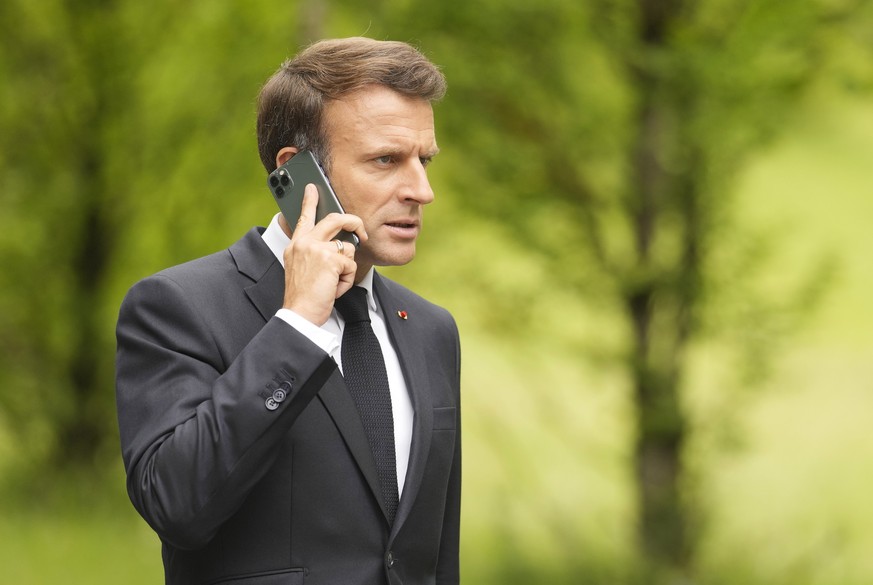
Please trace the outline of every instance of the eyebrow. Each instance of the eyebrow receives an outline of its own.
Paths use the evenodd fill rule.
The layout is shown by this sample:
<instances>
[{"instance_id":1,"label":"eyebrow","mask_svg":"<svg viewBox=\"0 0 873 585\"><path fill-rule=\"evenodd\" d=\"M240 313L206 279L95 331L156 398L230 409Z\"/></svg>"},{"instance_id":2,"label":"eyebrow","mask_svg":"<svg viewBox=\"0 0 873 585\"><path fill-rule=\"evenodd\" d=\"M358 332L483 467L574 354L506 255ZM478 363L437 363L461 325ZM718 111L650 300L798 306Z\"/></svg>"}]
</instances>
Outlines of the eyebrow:
<instances>
[{"instance_id":1,"label":"eyebrow","mask_svg":"<svg viewBox=\"0 0 873 585\"><path fill-rule=\"evenodd\" d=\"M385 155L397 156L409 154L410 150L408 148L395 144L384 143L380 145L374 145L366 149L366 157ZM433 159L440 151L439 147L435 147L419 154L418 156L422 158Z\"/></svg>"}]
</instances>

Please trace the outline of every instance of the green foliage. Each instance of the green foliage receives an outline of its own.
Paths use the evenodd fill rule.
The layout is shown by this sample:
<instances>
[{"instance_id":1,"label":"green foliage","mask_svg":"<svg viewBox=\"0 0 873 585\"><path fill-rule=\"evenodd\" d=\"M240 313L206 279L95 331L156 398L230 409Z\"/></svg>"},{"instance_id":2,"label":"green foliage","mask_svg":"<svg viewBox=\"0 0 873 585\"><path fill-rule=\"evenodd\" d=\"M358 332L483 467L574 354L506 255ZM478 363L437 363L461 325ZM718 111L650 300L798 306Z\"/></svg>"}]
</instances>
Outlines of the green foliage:
<instances>
[{"instance_id":1,"label":"green foliage","mask_svg":"<svg viewBox=\"0 0 873 585\"><path fill-rule=\"evenodd\" d=\"M800 323L832 277L834 265L823 255L789 287L759 287L782 250L771 226L743 227L734 197L744 166L797 121L793 116L808 89L835 82L857 92L871 89L872 3L848 0L605 1L372 2L316 1L279 6L259 0L182 3L84 2L8 0L0 4L0 351L0 468L46 481L55 465L103 468L117 459L112 382L115 312L130 283L156 270L227 246L252 224L264 224L273 212L254 142L254 99L261 82L300 45L319 37L359 34L414 42L445 69L450 92L436 110L441 153L431 171L440 202L429 210L418 263L390 273L452 309L463 326L465 349L465 461L488 472L468 473L468 494L488 495L465 510L466 574L484 582L624 582L633 579L634 536L632 380L635 376L673 392L636 430L705 432L678 400L694 400L686 366L696 344L728 341L732 366L714 404L730 404L726 390L760 383L781 340ZM107 514L63 523L68 541L101 542L94 534L132 530ZM38 548L52 529L47 514L2 524L29 548ZM649 312L650 346L635 356L632 302ZM19 582L48 579L19 571ZM495 407L494 394L513 396ZM129 578L109 571L106 581ZM684 478L692 493L698 478Z\"/></svg>"},{"instance_id":2,"label":"green foliage","mask_svg":"<svg viewBox=\"0 0 873 585\"><path fill-rule=\"evenodd\" d=\"M267 23L276 49L265 63L258 39L263 21L250 3L147 6L130 2L53 6L47 19L45 8L24 1L4 3L2 21L3 50L0 60L4 79L2 125L2 190L4 214L0 222L0 239L6 284L3 288L3 388L16 388L0 395L9 424L35 451L26 455L79 464L104 450L115 458L112 352L115 312L123 292L133 281L161 267L200 255L226 243L271 210L268 199L248 196L263 180L252 144L254 96L260 83L279 63L289 48L291 13ZM52 399L39 405L31 399L51 388ZM235 59L246 67L227 66Z\"/></svg>"},{"instance_id":3,"label":"green foliage","mask_svg":"<svg viewBox=\"0 0 873 585\"><path fill-rule=\"evenodd\" d=\"M615 359L625 359L637 405L641 540L655 561L686 572L693 549L693 494L678 495L684 473L682 454L690 427L679 395L687 368L686 356L692 342L719 331L713 313L724 320L722 297L735 291L721 282L747 282L755 273L725 271L726 267L750 267L762 248L745 240L735 227L731 194L743 163L784 128L804 93L830 68L843 29L852 26L853 6L806 2L799 5L771 2L620 2L578 6L563 2L487 4L466 9L440 3L414 8L421 26L412 29L453 80L449 96L466 106L440 115L441 133L453 141L449 191L466 194L462 205L497 226L514 243L513 257L524 262L523 248L536 257L541 270L506 270L504 279L487 270L463 276L479 290L504 289L504 295L483 295L482 314L501 316L494 329L523 331L537 326L537 298L541 290L568 291L599 301L615 320L626 321L626 338L613 347ZM760 297L742 305L755 315L740 326L758 332L777 331L782 320L819 293L830 269L826 261L783 303ZM773 334L763 334L762 343L737 345L750 359L748 369L759 377L772 353ZM409 5L385 3L385 21L412 22ZM518 274L529 274L542 288L518 286ZM592 336L587 343L603 348L601 337ZM501 301L520 308L508 311Z\"/></svg>"}]
</instances>

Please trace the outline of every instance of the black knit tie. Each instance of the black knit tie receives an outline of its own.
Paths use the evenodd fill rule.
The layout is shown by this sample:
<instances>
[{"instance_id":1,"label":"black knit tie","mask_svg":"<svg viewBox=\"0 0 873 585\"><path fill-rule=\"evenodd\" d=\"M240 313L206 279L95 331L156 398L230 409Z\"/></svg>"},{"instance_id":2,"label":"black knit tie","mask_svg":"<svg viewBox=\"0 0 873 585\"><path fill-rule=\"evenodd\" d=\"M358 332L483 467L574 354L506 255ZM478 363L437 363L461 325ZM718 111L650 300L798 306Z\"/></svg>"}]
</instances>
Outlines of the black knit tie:
<instances>
[{"instance_id":1,"label":"black knit tie","mask_svg":"<svg viewBox=\"0 0 873 585\"><path fill-rule=\"evenodd\" d=\"M399 500L397 482L394 430L391 398L386 370L381 348L371 326L367 303L367 291L363 288L354 286L334 303L345 322L341 351L344 379L359 411L370 446L373 452L389 522L393 523Z\"/></svg>"}]
</instances>

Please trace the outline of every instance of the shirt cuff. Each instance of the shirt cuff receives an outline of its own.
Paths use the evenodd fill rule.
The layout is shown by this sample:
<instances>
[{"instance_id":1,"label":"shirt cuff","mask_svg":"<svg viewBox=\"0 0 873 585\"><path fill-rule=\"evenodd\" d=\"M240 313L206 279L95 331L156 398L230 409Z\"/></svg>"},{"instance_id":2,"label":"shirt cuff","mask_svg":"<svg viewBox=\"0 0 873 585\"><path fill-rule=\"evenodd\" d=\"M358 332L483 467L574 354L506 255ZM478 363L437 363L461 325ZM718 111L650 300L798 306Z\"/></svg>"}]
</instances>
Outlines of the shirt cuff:
<instances>
[{"instance_id":1,"label":"shirt cuff","mask_svg":"<svg viewBox=\"0 0 873 585\"><path fill-rule=\"evenodd\" d=\"M290 325L331 356L338 349L340 345L336 335L321 328L290 309L280 308L275 315Z\"/></svg>"}]
</instances>

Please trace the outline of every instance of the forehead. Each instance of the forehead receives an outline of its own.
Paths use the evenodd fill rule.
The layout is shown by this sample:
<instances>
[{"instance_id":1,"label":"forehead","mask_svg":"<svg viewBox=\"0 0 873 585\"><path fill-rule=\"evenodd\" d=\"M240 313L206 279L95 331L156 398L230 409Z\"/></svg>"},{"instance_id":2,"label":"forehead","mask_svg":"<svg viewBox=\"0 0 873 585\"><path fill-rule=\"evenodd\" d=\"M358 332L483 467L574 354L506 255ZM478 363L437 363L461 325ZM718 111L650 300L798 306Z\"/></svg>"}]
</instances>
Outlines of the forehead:
<instances>
[{"instance_id":1,"label":"forehead","mask_svg":"<svg viewBox=\"0 0 873 585\"><path fill-rule=\"evenodd\" d=\"M436 149L433 114L431 104L424 99L409 97L383 86L372 85L351 93L339 99L329 101L324 109L327 134L332 149L344 146L366 147L375 143L388 143L398 146L405 146L428 150Z\"/></svg>"}]
</instances>

